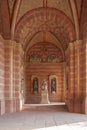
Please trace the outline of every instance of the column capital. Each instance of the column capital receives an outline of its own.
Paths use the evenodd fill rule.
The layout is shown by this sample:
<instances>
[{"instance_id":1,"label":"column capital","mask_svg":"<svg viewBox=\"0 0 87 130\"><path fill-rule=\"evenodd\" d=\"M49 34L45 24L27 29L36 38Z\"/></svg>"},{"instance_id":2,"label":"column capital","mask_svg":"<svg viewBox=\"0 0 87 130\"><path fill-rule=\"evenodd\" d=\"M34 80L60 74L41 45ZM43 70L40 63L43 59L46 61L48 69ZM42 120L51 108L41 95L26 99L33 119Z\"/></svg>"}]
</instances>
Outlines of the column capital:
<instances>
[{"instance_id":1,"label":"column capital","mask_svg":"<svg viewBox=\"0 0 87 130\"><path fill-rule=\"evenodd\" d=\"M5 46L13 46L13 44L12 40L4 40L5 44Z\"/></svg>"},{"instance_id":2,"label":"column capital","mask_svg":"<svg viewBox=\"0 0 87 130\"><path fill-rule=\"evenodd\" d=\"M21 43L17 43L19 42L14 41L14 46L20 47L19 46L21 47L22 46Z\"/></svg>"},{"instance_id":3,"label":"column capital","mask_svg":"<svg viewBox=\"0 0 87 130\"><path fill-rule=\"evenodd\" d=\"M4 40L2 36L0 34L0 41L4 43Z\"/></svg>"},{"instance_id":4,"label":"column capital","mask_svg":"<svg viewBox=\"0 0 87 130\"><path fill-rule=\"evenodd\" d=\"M78 40L74 41L75 46L77 43L78 46L84 43L84 40Z\"/></svg>"},{"instance_id":5,"label":"column capital","mask_svg":"<svg viewBox=\"0 0 87 130\"><path fill-rule=\"evenodd\" d=\"M74 47L75 45L75 43L71 43L70 42L69 47Z\"/></svg>"},{"instance_id":6,"label":"column capital","mask_svg":"<svg viewBox=\"0 0 87 130\"><path fill-rule=\"evenodd\" d=\"M4 42L6 46L9 46L18 47L16 48L21 47L22 49L22 45L21 44L16 42L17 41L11 40L4 40Z\"/></svg>"},{"instance_id":7,"label":"column capital","mask_svg":"<svg viewBox=\"0 0 87 130\"><path fill-rule=\"evenodd\" d=\"M68 43L71 44L76 43L80 43L87 42L87 39L83 40L76 40Z\"/></svg>"}]
</instances>

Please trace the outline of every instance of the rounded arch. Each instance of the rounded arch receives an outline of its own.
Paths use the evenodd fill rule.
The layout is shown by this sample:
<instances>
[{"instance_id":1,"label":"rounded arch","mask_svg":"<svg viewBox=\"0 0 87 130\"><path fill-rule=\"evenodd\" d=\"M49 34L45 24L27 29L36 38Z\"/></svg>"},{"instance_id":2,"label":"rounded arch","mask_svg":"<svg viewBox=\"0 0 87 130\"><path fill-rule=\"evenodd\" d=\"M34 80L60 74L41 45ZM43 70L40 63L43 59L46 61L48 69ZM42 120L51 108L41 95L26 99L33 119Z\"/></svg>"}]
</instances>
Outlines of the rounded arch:
<instances>
[{"instance_id":1,"label":"rounded arch","mask_svg":"<svg viewBox=\"0 0 87 130\"><path fill-rule=\"evenodd\" d=\"M38 43L34 43L31 47L30 45L26 53L25 54L25 61L31 62L33 61L29 59L32 59L34 57L38 57L36 58L34 59L37 59L37 60L34 62L42 62L40 63L46 62L44 63L49 62L51 62L46 59L50 58L51 60L52 56L54 60L55 59L54 63L55 61L55 63L64 62L65 60L65 54L63 50L62 52L62 50L57 44L50 42L36 42ZM45 61L43 61L44 57L45 59ZM60 59L59 61L57 60ZM38 59L37 58L39 58L39 59ZM40 59L42 59L40 60L39 60Z\"/></svg>"},{"instance_id":2,"label":"rounded arch","mask_svg":"<svg viewBox=\"0 0 87 130\"><path fill-rule=\"evenodd\" d=\"M20 20L16 26L15 33L15 38L17 41L23 43L21 44L25 44L22 46L26 46L27 42L30 40L33 35L40 31L47 31L51 32L60 40L64 47L65 50L67 46L67 42L68 43L71 41L75 40L75 30L74 25L73 25L71 20L61 11L53 8L45 8L47 9L40 7L42 8L35 9L31 11L26 13Z\"/></svg>"}]
</instances>

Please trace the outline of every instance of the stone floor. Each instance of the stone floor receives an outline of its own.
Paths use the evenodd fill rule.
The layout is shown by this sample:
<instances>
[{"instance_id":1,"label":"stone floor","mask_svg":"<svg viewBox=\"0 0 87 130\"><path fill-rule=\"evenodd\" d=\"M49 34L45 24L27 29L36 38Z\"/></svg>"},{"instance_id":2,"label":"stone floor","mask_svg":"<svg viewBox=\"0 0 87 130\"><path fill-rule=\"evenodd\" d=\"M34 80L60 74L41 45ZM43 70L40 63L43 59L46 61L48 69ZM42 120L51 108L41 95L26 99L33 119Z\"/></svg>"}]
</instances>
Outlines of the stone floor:
<instances>
[{"instance_id":1,"label":"stone floor","mask_svg":"<svg viewBox=\"0 0 87 130\"><path fill-rule=\"evenodd\" d=\"M71 130L76 130L78 129L83 130L87 130L87 115L82 114L70 113L65 109L66 110L60 108L59 110L58 107L59 106L54 105L56 106L42 107L36 107L38 108L34 107L33 109L28 109L23 111L19 113L20 112L10 114L6 114L2 116L0 116L0 130L66 130L64 129Z\"/></svg>"}]
</instances>

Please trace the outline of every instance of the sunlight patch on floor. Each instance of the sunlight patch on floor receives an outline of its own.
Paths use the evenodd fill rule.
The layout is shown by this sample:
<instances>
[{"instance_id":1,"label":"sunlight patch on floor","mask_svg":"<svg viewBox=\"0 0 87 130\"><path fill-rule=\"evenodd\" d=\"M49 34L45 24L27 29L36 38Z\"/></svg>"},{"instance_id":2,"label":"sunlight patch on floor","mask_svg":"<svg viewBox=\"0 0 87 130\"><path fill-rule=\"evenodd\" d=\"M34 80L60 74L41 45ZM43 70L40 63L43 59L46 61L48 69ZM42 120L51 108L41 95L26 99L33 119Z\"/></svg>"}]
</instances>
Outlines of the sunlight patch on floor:
<instances>
[{"instance_id":1,"label":"sunlight patch on floor","mask_svg":"<svg viewBox=\"0 0 87 130\"><path fill-rule=\"evenodd\" d=\"M66 124L63 125L55 126L44 128L32 129L35 130L79 130L77 129L82 130L87 130L87 122L80 122L76 123Z\"/></svg>"}]
</instances>

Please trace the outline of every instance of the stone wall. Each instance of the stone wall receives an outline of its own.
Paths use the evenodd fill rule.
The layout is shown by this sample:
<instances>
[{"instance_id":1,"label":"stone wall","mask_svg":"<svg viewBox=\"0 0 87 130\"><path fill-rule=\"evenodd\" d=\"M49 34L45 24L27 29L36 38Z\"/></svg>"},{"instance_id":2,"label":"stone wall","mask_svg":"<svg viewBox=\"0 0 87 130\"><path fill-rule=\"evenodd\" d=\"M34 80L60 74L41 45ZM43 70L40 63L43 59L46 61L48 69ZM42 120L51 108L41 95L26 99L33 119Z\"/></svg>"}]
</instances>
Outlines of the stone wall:
<instances>
[{"instance_id":1,"label":"stone wall","mask_svg":"<svg viewBox=\"0 0 87 130\"><path fill-rule=\"evenodd\" d=\"M61 48L53 43L47 42L38 42L40 43L35 43L32 47L28 48L26 55L25 72L25 102L30 103L40 103L42 87L42 84L43 80L46 80L48 84L48 88L49 98L50 102L53 102L64 101L65 83L64 84L65 78L65 70L64 55ZM38 81L39 81L38 87L38 93L33 93L32 89L33 87L33 83L32 81L35 76ZM51 83L53 77L56 81L56 91L53 92L51 88Z\"/></svg>"},{"instance_id":2,"label":"stone wall","mask_svg":"<svg viewBox=\"0 0 87 130\"><path fill-rule=\"evenodd\" d=\"M4 41L2 37L0 35L0 114L4 114L5 112L5 108L4 95L4 90L5 88L4 89L5 85L5 79L4 81L5 77L5 64L4 51Z\"/></svg>"},{"instance_id":3,"label":"stone wall","mask_svg":"<svg viewBox=\"0 0 87 130\"><path fill-rule=\"evenodd\" d=\"M68 84L67 95L68 99L67 97L67 102L68 108L70 112L86 113L87 113L87 93L86 88L87 90L86 80L87 76L86 71L86 65L87 67L86 62L87 57L86 59L86 54L87 48L86 50L87 43L84 39L84 41L78 40L80 41L75 41L74 43L70 43L68 50L69 54L69 60L68 58L69 66L69 70L68 74L69 74L68 80L69 80Z\"/></svg>"},{"instance_id":4,"label":"stone wall","mask_svg":"<svg viewBox=\"0 0 87 130\"><path fill-rule=\"evenodd\" d=\"M65 90L64 85L64 70L63 63L58 64L54 63L53 64L51 63L39 63L41 64L36 63L32 64L31 62L31 64L27 63L26 65L25 74L26 75L25 80L25 84L26 82L25 87L26 85L25 92L25 100L26 98L25 102L30 103L28 102L33 103L38 103L40 102L42 86L42 83L44 79L46 80L48 84L48 88L49 98L50 102L56 102L60 101L58 102L64 101L64 88ZM34 76L38 77L39 81L39 92L35 94L32 91L32 76ZM50 76L54 76L54 74L57 78L57 81L56 92L54 93L51 92L51 87L49 83L49 78ZM33 99L37 99L37 101L35 100Z\"/></svg>"},{"instance_id":5,"label":"stone wall","mask_svg":"<svg viewBox=\"0 0 87 130\"><path fill-rule=\"evenodd\" d=\"M21 109L21 80L20 75L21 73L20 74L21 62L21 54L22 50L20 44L10 40L3 40L2 36L1 38L0 36L0 114L4 114L4 113L20 111Z\"/></svg>"},{"instance_id":6,"label":"stone wall","mask_svg":"<svg viewBox=\"0 0 87 130\"><path fill-rule=\"evenodd\" d=\"M20 91L21 93L20 89L21 87L20 76L20 72L21 60L20 55L21 57L21 48L20 44L13 41L6 40L5 43L5 98L6 112L9 112L20 111L21 107L20 109L21 97Z\"/></svg>"}]
</instances>

